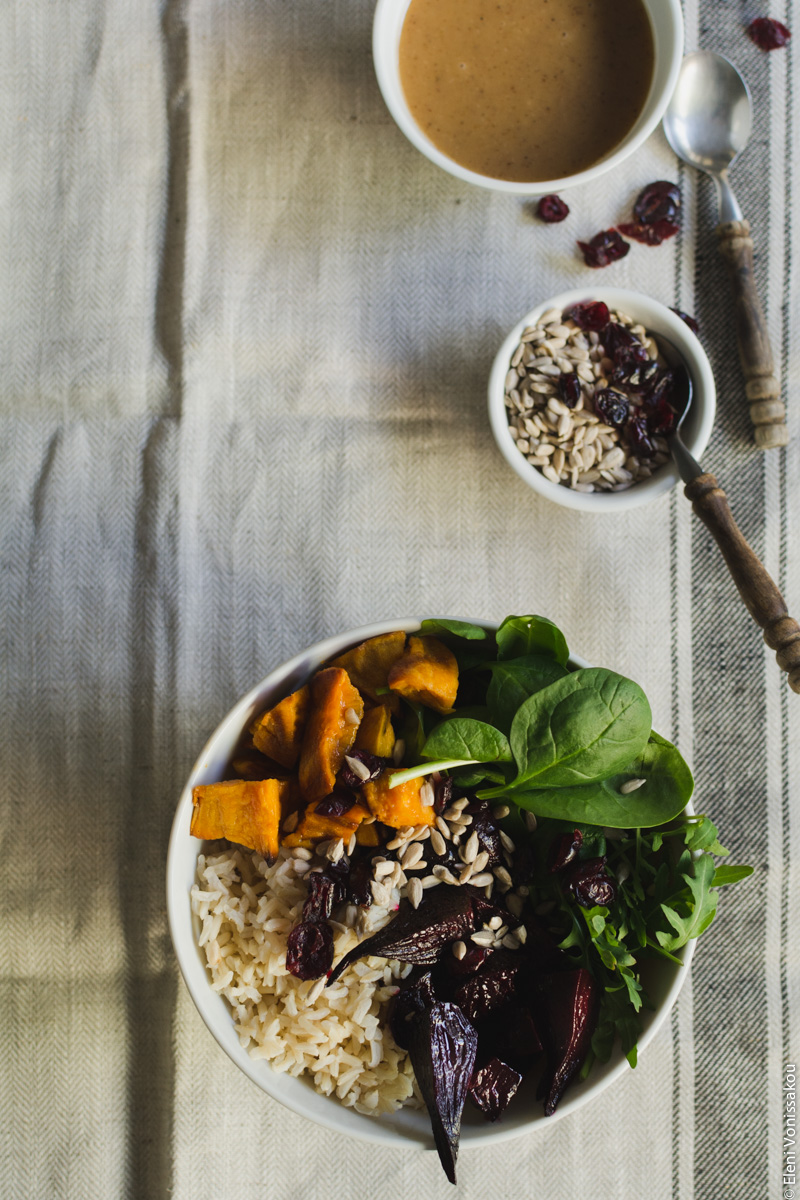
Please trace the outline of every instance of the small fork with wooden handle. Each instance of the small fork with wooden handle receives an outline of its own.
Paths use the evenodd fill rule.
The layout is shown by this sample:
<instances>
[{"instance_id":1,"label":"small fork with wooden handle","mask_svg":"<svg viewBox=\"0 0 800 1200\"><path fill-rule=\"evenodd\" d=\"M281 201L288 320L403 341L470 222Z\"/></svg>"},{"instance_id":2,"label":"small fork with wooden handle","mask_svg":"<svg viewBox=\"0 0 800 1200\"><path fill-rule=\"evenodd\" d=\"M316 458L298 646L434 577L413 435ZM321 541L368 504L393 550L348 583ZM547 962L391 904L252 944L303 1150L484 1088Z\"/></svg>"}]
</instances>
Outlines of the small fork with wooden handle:
<instances>
[{"instance_id":1,"label":"small fork with wooden handle","mask_svg":"<svg viewBox=\"0 0 800 1200\"><path fill-rule=\"evenodd\" d=\"M769 647L775 651L778 665L788 673L790 687L800 694L800 625L789 615L783 598L777 586L742 534L734 519L726 495L713 475L704 471L687 449L680 436L680 428L691 405L692 395L691 377L676 348L659 334L658 343L666 346L674 357L675 391L675 408L680 414L674 429L665 435L672 455L685 486L684 493L692 503L694 511L710 531L722 553L735 584L747 608L764 633L764 639Z\"/></svg>"}]
</instances>

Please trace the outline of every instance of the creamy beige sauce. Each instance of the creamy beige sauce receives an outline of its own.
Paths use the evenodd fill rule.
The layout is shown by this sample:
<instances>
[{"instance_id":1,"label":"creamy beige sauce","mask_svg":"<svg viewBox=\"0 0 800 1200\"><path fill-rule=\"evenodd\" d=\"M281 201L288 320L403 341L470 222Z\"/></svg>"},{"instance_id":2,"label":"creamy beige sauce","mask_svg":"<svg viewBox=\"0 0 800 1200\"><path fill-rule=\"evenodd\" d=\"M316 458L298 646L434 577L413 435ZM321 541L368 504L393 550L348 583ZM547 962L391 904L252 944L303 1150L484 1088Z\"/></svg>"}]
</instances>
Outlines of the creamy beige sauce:
<instances>
[{"instance_id":1,"label":"creamy beige sauce","mask_svg":"<svg viewBox=\"0 0 800 1200\"><path fill-rule=\"evenodd\" d=\"M634 124L645 103L653 73L654 51L651 27L642 0L411 0L401 33L399 61L402 86L413 117L437 148L460 165L492 178L529 182L551 180L575 174L601 159L621 141Z\"/></svg>"}]
</instances>

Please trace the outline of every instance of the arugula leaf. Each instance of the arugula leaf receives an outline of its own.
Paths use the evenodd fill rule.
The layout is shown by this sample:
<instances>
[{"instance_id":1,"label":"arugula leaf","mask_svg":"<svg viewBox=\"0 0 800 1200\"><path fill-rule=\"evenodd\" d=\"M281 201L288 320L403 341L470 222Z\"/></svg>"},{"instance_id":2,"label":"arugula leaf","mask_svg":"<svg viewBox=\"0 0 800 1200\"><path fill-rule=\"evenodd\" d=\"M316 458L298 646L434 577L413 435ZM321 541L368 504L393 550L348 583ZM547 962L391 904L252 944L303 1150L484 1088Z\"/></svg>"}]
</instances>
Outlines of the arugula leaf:
<instances>
[{"instance_id":1,"label":"arugula leaf","mask_svg":"<svg viewBox=\"0 0 800 1200\"><path fill-rule=\"evenodd\" d=\"M642 753L621 771L605 779L579 787L542 787L508 790L506 794L522 807L540 816L621 829L644 829L664 824L677 816L685 807L692 795L693 777L677 748L652 730L650 737ZM633 792L622 794L618 789L630 778L644 778L647 782ZM712 840L717 837L712 825Z\"/></svg>"},{"instance_id":2,"label":"arugula leaf","mask_svg":"<svg viewBox=\"0 0 800 1200\"><path fill-rule=\"evenodd\" d=\"M518 769L514 787L577 787L608 777L621 770L646 747L651 727L651 710L644 691L632 681L603 668L586 668L574 672L535 693L519 707L511 725L510 744Z\"/></svg>"},{"instance_id":3,"label":"arugula leaf","mask_svg":"<svg viewBox=\"0 0 800 1200\"><path fill-rule=\"evenodd\" d=\"M500 730L484 722L470 718L455 717L445 721L436 726L428 737L421 751L422 756L427 759L457 758L479 762L512 762L511 749L507 739Z\"/></svg>"},{"instance_id":4,"label":"arugula leaf","mask_svg":"<svg viewBox=\"0 0 800 1200\"><path fill-rule=\"evenodd\" d=\"M529 654L543 654L554 659L563 666L567 664L569 653L566 641L563 634L554 623L543 617L533 615L505 617L496 634L498 660L512 659Z\"/></svg>"},{"instance_id":5,"label":"arugula leaf","mask_svg":"<svg viewBox=\"0 0 800 1200\"><path fill-rule=\"evenodd\" d=\"M542 654L534 654L489 664L492 675L487 692L487 704L498 726L506 731L510 729L514 716L519 708L531 695L566 675L567 671L555 659Z\"/></svg>"},{"instance_id":6,"label":"arugula leaf","mask_svg":"<svg viewBox=\"0 0 800 1200\"><path fill-rule=\"evenodd\" d=\"M426 619L421 622L419 635L432 636L439 636L443 634L448 634L469 640L486 640L490 635L485 628L466 622L450 619Z\"/></svg>"},{"instance_id":7,"label":"arugula leaf","mask_svg":"<svg viewBox=\"0 0 800 1200\"><path fill-rule=\"evenodd\" d=\"M726 886L737 882L753 874L753 867L744 865L724 865L715 869L711 884L712 887Z\"/></svg>"}]
</instances>

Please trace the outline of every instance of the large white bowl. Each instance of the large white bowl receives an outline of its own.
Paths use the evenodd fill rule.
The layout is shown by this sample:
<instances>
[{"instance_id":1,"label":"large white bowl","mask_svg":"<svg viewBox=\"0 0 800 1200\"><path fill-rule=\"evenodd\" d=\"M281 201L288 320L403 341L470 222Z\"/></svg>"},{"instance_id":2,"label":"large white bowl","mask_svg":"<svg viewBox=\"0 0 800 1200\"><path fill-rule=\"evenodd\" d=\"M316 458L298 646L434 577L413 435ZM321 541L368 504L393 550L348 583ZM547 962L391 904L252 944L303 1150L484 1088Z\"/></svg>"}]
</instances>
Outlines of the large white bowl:
<instances>
[{"instance_id":1,"label":"large white bowl","mask_svg":"<svg viewBox=\"0 0 800 1200\"><path fill-rule=\"evenodd\" d=\"M505 381L513 353L525 328L535 323L550 308L564 309L585 300L604 301L610 309L623 312L644 325L657 338L660 333L671 342L683 357L693 382L692 404L681 430L682 439L693 456L699 460L708 443L716 414L716 395L714 378L708 358L699 340L684 321L670 309L651 297L626 289L588 286L562 293L541 303L518 322L504 340L495 358L489 378L488 397L490 425L499 448L508 463L524 482L545 498L566 507L588 512L617 513L652 501L668 492L679 480L677 469L671 461L655 471L651 477L634 484L627 491L583 493L550 481L534 466L528 463L511 436L505 404Z\"/></svg>"},{"instance_id":2,"label":"large white bowl","mask_svg":"<svg viewBox=\"0 0 800 1200\"><path fill-rule=\"evenodd\" d=\"M461 180L483 187L519 195L544 195L594 180L631 155L655 129L661 119L675 88L683 53L683 20L680 0L642 0L652 26L655 53L653 77L646 101L638 119L623 140L601 160L583 171L567 177L545 181L517 182L492 178L465 168L440 151L415 122L407 103L400 79L399 64L399 47L402 28L410 0L378 0L373 22L373 57L378 83L389 111L402 132L430 160Z\"/></svg>"},{"instance_id":3,"label":"large white bowl","mask_svg":"<svg viewBox=\"0 0 800 1200\"><path fill-rule=\"evenodd\" d=\"M371 1119L343 1106L334 1098L320 1096L306 1079L274 1072L266 1061L253 1059L239 1043L227 1002L213 990L198 943L199 926L191 911L190 890L195 881L196 861L202 843L189 835L193 786L225 779L226 768L240 734L256 714L304 683L323 662L368 638L399 628L411 633L420 627L418 619L391 621L355 629L316 644L273 671L238 702L213 733L192 770L180 798L172 828L167 861L167 900L170 931L182 974L197 1009L220 1046L254 1083L288 1108L330 1129L361 1139L396 1146L433 1148L433 1142L426 1110L401 1110L394 1115ZM577 1110L630 1069L625 1059L618 1052L607 1065L594 1067L589 1081L573 1084L553 1116L544 1117L541 1100L535 1101L532 1082L526 1093L519 1094L499 1125L488 1124L469 1103L463 1114L461 1149L498 1142L547 1126ZM644 1013L639 1048L644 1050L665 1020L683 984L694 949L693 941L682 951L683 967L659 962L647 979L655 1010ZM583 660L573 657L573 666L587 666Z\"/></svg>"}]
</instances>

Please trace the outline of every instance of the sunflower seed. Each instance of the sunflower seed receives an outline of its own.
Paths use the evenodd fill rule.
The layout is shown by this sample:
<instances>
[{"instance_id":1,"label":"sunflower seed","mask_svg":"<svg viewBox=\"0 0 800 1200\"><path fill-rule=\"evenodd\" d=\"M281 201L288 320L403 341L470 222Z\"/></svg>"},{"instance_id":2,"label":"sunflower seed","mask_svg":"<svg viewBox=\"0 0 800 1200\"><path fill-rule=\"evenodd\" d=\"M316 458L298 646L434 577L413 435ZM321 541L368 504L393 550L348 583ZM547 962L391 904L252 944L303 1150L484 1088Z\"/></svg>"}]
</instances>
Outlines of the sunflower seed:
<instances>
[{"instance_id":1,"label":"sunflower seed","mask_svg":"<svg viewBox=\"0 0 800 1200\"><path fill-rule=\"evenodd\" d=\"M452 944L452 953L457 960L461 960L465 957L467 949L466 945L461 939Z\"/></svg>"},{"instance_id":2,"label":"sunflower seed","mask_svg":"<svg viewBox=\"0 0 800 1200\"><path fill-rule=\"evenodd\" d=\"M472 875L471 882L475 887L483 887L494 883L493 876L488 871Z\"/></svg>"},{"instance_id":3,"label":"sunflower seed","mask_svg":"<svg viewBox=\"0 0 800 1200\"><path fill-rule=\"evenodd\" d=\"M352 772L362 781L369 779L371 774L370 769L358 759L345 754L345 761Z\"/></svg>"},{"instance_id":4,"label":"sunflower seed","mask_svg":"<svg viewBox=\"0 0 800 1200\"><path fill-rule=\"evenodd\" d=\"M619 787L619 792L624 795L637 790L647 782L645 778L635 778L627 781Z\"/></svg>"},{"instance_id":5,"label":"sunflower seed","mask_svg":"<svg viewBox=\"0 0 800 1200\"><path fill-rule=\"evenodd\" d=\"M359 725L361 719L352 707L345 708L344 717L345 724L355 726Z\"/></svg>"},{"instance_id":6,"label":"sunflower seed","mask_svg":"<svg viewBox=\"0 0 800 1200\"><path fill-rule=\"evenodd\" d=\"M423 895L423 883L417 876L408 881L406 894L409 901L414 909L418 908Z\"/></svg>"},{"instance_id":7,"label":"sunflower seed","mask_svg":"<svg viewBox=\"0 0 800 1200\"><path fill-rule=\"evenodd\" d=\"M485 930L480 930L471 934L471 941L475 944L481 947L491 947L494 941L494 936L491 931Z\"/></svg>"}]
</instances>

